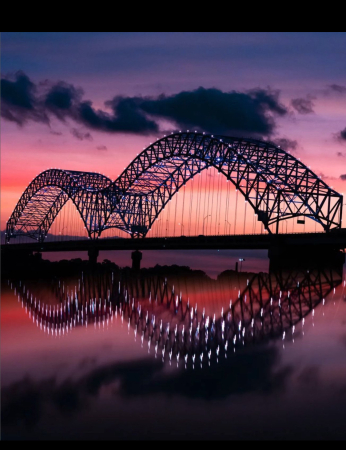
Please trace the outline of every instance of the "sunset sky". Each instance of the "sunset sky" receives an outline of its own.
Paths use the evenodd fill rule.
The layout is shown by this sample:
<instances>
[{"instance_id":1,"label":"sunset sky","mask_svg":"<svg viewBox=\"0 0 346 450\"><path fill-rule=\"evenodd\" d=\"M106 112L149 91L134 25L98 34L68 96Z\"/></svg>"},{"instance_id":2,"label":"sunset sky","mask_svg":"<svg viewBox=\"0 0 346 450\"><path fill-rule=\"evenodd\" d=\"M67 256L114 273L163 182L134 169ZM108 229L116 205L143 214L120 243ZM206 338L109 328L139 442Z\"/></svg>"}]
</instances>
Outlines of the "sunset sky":
<instances>
[{"instance_id":1,"label":"sunset sky","mask_svg":"<svg viewBox=\"0 0 346 450\"><path fill-rule=\"evenodd\" d=\"M270 139L292 152L340 193L346 192L346 33L1 33L1 227L2 231L22 192L37 174L50 167L100 172L114 180L141 150L169 130L194 128L208 132Z\"/></svg>"}]
</instances>

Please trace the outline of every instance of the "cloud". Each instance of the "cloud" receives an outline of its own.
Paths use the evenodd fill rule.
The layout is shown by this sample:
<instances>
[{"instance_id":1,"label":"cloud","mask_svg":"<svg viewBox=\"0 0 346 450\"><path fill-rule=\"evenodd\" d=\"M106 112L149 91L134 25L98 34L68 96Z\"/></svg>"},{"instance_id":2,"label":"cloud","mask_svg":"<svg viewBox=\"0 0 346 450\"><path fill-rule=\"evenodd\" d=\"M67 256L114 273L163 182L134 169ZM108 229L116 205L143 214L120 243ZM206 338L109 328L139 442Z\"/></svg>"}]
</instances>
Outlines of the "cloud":
<instances>
[{"instance_id":1,"label":"cloud","mask_svg":"<svg viewBox=\"0 0 346 450\"><path fill-rule=\"evenodd\" d=\"M99 150L103 151L107 150L107 147L105 145L101 145L96 147L98 151Z\"/></svg>"},{"instance_id":2,"label":"cloud","mask_svg":"<svg viewBox=\"0 0 346 450\"><path fill-rule=\"evenodd\" d=\"M8 120L16 123L21 126L29 120L39 122L49 123L49 121L44 109L40 106L35 96L36 88L35 84L30 80L28 76L21 71L18 71L14 77L14 81L4 78L1 79L1 116Z\"/></svg>"},{"instance_id":3,"label":"cloud","mask_svg":"<svg viewBox=\"0 0 346 450\"><path fill-rule=\"evenodd\" d=\"M341 152L337 152L337 156L340 157L345 157L346 155L345 154Z\"/></svg>"},{"instance_id":4,"label":"cloud","mask_svg":"<svg viewBox=\"0 0 346 450\"><path fill-rule=\"evenodd\" d=\"M336 84L330 84L332 85L328 85L328 88L332 91L341 94L346 94L346 86L344 86Z\"/></svg>"},{"instance_id":5,"label":"cloud","mask_svg":"<svg viewBox=\"0 0 346 450\"><path fill-rule=\"evenodd\" d=\"M342 130L338 133L337 138L342 141L346 141L346 128Z\"/></svg>"},{"instance_id":6,"label":"cloud","mask_svg":"<svg viewBox=\"0 0 346 450\"><path fill-rule=\"evenodd\" d=\"M279 146L284 150L289 150L293 151L297 149L298 143L296 140L292 140L288 138L277 138L279 139L275 139L275 143L278 147Z\"/></svg>"},{"instance_id":7,"label":"cloud","mask_svg":"<svg viewBox=\"0 0 346 450\"><path fill-rule=\"evenodd\" d=\"M341 180L346 181L346 174L341 174L340 177Z\"/></svg>"},{"instance_id":8,"label":"cloud","mask_svg":"<svg viewBox=\"0 0 346 450\"><path fill-rule=\"evenodd\" d=\"M16 72L14 82L6 78L1 78L1 97L2 103L1 114L3 118L15 122L21 126L30 120L38 122L49 123L49 115L54 115L63 122L69 117L78 123L82 123L89 128L107 132L118 132L141 133L145 134L158 131L158 124L154 121L147 118L145 113L141 111L131 98L124 99L112 108L112 113L94 109L91 101L81 101L84 94L82 89L62 81L54 83L47 81L35 85L24 72ZM90 135L81 136L79 132L71 131L77 139L90 139Z\"/></svg>"},{"instance_id":9,"label":"cloud","mask_svg":"<svg viewBox=\"0 0 346 450\"><path fill-rule=\"evenodd\" d=\"M74 87L73 85L61 81L51 87L45 98L45 105L48 110L56 115L60 120L64 120L69 117L89 128L109 132L131 132L135 133L142 132L157 131L158 127L156 123L146 118L142 111L141 113L130 98L113 108L113 113L110 114L104 111L94 109L91 101L81 101L84 93L82 89ZM73 129L74 136L78 139L90 139L90 136L82 135Z\"/></svg>"},{"instance_id":10,"label":"cloud","mask_svg":"<svg viewBox=\"0 0 346 450\"><path fill-rule=\"evenodd\" d=\"M245 135L255 135L262 136L271 134L275 127L274 117L286 115L288 111L279 101L279 91L256 89L245 92L224 92L215 88L209 89L201 87L192 91L184 91L171 96L162 95L156 98L147 99L138 97L136 101L144 111L154 116L173 120L180 128L195 128L217 134L227 134L235 133Z\"/></svg>"},{"instance_id":11,"label":"cloud","mask_svg":"<svg viewBox=\"0 0 346 450\"><path fill-rule=\"evenodd\" d=\"M60 120L64 120L66 116L74 116L73 109L78 105L82 97L83 93L82 89L78 89L71 85L61 81L52 86L45 97L44 104L47 110L52 113L56 115Z\"/></svg>"},{"instance_id":12,"label":"cloud","mask_svg":"<svg viewBox=\"0 0 346 450\"><path fill-rule=\"evenodd\" d=\"M88 132L85 133L80 131L75 128L72 128L70 131L73 136L79 140L87 140L92 141L93 139L90 133Z\"/></svg>"},{"instance_id":13,"label":"cloud","mask_svg":"<svg viewBox=\"0 0 346 450\"><path fill-rule=\"evenodd\" d=\"M58 136L60 136L64 133L60 132L59 132L51 130L50 133L50 134Z\"/></svg>"},{"instance_id":14,"label":"cloud","mask_svg":"<svg viewBox=\"0 0 346 450\"><path fill-rule=\"evenodd\" d=\"M55 83L45 81L35 85L24 72L17 72L14 82L6 78L1 79L2 116L21 125L31 120L49 123L49 116L53 115L62 121L71 119L90 129L112 133L134 133L147 134L159 132L161 120L169 120L182 129L197 129L216 134L230 134L259 137L270 136L274 131L276 118L288 114L288 109L279 102L279 91L258 88L242 92L235 91L225 92L215 88L206 89L202 87L168 96L164 94L156 97L133 97L117 96L105 102L105 109L95 109L91 101L83 99L84 94L83 90L63 81ZM78 132L71 131L77 139L89 139Z\"/></svg>"},{"instance_id":15,"label":"cloud","mask_svg":"<svg viewBox=\"0 0 346 450\"><path fill-rule=\"evenodd\" d=\"M120 132L143 133L157 132L159 128L158 124L154 121L147 118L143 112L139 108L133 98L121 98L118 102L115 98L112 102L107 101L105 105L111 106L113 110L113 114L109 114L103 111L94 109L91 102L87 101L80 103L75 119L83 123L84 125L97 130L109 132Z\"/></svg>"},{"instance_id":16,"label":"cloud","mask_svg":"<svg viewBox=\"0 0 346 450\"><path fill-rule=\"evenodd\" d=\"M312 100L312 97L308 97L306 98L299 98L293 99L291 100L291 104L296 111L300 114L306 115L307 114L314 113L314 112L313 108L314 104Z\"/></svg>"}]
</instances>

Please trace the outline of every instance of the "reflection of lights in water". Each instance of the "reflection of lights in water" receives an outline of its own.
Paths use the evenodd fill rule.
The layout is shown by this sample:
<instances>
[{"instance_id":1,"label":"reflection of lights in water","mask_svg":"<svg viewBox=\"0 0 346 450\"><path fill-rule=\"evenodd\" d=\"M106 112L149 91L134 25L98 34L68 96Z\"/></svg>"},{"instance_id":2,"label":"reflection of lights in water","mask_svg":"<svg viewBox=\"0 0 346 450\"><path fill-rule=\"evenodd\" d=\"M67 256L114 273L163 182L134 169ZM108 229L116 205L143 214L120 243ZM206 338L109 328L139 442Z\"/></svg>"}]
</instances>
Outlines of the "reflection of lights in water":
<instances>
[{"instance_id":1,"label":"reflection of lights in water","mask_svg":"<svg viewBox=\"0 0 346 450\"><path fill-rule=\"evenodd\" d=\"M78 326L87 328L90 323L94 322L94 328L105 330L120 316L121 325L126 321L128 333L133 329L135 342L139 332L142 348L146 339L149 353L154 349L155 358L162 356L162 361L175 359L178 367L181 359L187 369L190 359L193 369L197 353L200 366L210 366L213 360L218 362L220 356L227 357L231 341L234 353L238 347L268 338L282 337L283 350L288 339L287 330L291 330L290 336L293 344L297 324L301 321L302 335L306 318L311 312L312 326L314 326L315 307L321 302L325 306L327 294L331 293L335 301L336 286L341 283L341 276L327 277L320 271L303 272L281 278L276 274L256 274L249 282L247 278L244 291L238 290L238 298L234 301L230 300L228 308L221 307L221 315L208 314L204 305L198 311L197 302L194 308L190 306L190 300L184 301L183 291L174 296L174 286L170 290L166 280L162 283L161 278L146 280L151 288L145 301L141 296L137 302L132 284L116 280L112 272L111 285L86 297L87 290L84 277L76 283L74 290L65 289L64 283L58 282L58 290L61 300L59 304L49 305L42 302L23 284L8 283L22 306L39 329L52 336L65 336ZM163 290L157 290L158 286L162 286ZM131 280L136 284L139 280ZM155 302L151 301L154 294Z\"/></svg>"}]
</instances>

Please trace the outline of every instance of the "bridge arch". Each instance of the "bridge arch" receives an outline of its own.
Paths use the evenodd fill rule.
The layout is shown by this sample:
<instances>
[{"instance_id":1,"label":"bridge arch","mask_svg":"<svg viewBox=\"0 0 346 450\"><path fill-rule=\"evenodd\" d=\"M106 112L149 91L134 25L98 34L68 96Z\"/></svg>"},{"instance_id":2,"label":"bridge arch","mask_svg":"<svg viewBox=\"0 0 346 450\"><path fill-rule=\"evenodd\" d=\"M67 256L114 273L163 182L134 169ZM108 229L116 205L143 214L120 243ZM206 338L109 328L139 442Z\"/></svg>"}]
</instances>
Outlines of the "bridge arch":
<instances>
[{"instance_id":1,"label":"bridge arch","mask_svg":"<svg viewBox=\"0 0 346 450\"><path fill-rule=\"evenodd\" d=\"M208 135L204 133L178 132L159 139L141 152L114 182L99 173L70 171L52 169L42 172L30 183L18 202L7 224L7 242L14 235L24 234L43 241L51 225L67 201L72 200L81 216L90 238L98 238L105 229L117 228L136 237L145 236L169 201L185 184L197 174L212 167L234 184L254 210L268 232L278 232L280 221L302 216L310 218L320 224L325 231L341 227L342 205L342 196L330 187L299 160L271 142L241 138Z\"/></svg>"},{"instance_id":2,"label":"bridge arch","mask_svg":"<svg viewBox=\"0 0 346 450\"><path fill-rule=\"evenodd\" d=\"M342 196L330 187L299 160L273 143L259 140L208 135L201 133L175 133L158 140L142 151L129 165L110 187L114 186L122 195L106 223L105 228L117 227L135 235L145 236L169 200L192 178L203 170L213 167L235 185L250 205L269 233L278 232L278 226L281 221L300 216L311 218L320 224L325 231L341 227Z\"/></svg>"},{"instance_id":3,"label":"bridge arch","mask_svg":"<svg viewBox=\"0 0 346 450\"><path fill-rule=\"evenodd\" d=\"M7 224L6 231L6 238L7 242L14 236L25 236L30 237L39 241L43 241L57 216L68 201L71 200L79 213L90 237L92 237L93 233L98 235L98 229L95 231L94 223L99 223L100 219L94 211L95 197L102 195L102 189L110 184L111 180L103 175L96 173L71 171L67 171L58 169L48 169L35 177L25 190L19 200Z\"/></svg>"}]
</instances>

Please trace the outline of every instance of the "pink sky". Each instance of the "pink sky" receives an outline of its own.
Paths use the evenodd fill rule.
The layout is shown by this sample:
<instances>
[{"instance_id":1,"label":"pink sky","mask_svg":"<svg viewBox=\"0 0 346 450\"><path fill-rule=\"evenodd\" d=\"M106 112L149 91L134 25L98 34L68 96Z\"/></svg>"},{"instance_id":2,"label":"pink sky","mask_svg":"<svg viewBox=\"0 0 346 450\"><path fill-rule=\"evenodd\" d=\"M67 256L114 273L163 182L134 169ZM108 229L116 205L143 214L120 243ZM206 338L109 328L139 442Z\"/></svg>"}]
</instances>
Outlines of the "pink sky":
<instances>
[{"instance_id":1,"label":"pink sky","mask_svg":"<svg viewBox=\"0 0 346 450\"><path fill-rule=\"evenodd\" d=\"M103 103L116 95L141 96L164 94L169 95L186 90L215 87L225 92L268 87L280 90L280 102L290 111L285 116L275 118L276 126L271 141L284 137L298 142L294 154L340 193L344 192L346 184L339 176L346 173L346 142L336 139L337 134L345 128L345 93L339 93L327 88L330 84L346 85L346 78L342 79L337 43L345 41L345 35L292 34L288 36L284 33L274 36L268 33L220 34L163 34L159 36L152 33L93 35L88 40L83 34L53 36L49 33L44 36L33 34L10 33L3 36L2 75L10 79L16 70L23 70L37 85L44 80L63 81L85 90L84 99L91 100L94 108L106 109ZM114 180L142 149L161 136L160 131L150 135L96 131L67 118L63 122L51 116L49 125L30 121L21 126L2 118L1 125L1 230L5 228L8 219L24 189L37 174L48 168L56 168L100 172ZM312 101L313 112L301 115L291 107L292 98L306 98ZM92 137L79 140L71 134L73 127L86 136L88 132ZM90 61L78 53L89 46ZM207 54L213 52L213 64L207 64ZM224 71L237 62L237 72ZM113 56L107 71L100 68ZM324 70L323 61L329 61L330 72ZM142 52L146 54L147 64L143 61Z\"/></svg>"}]
</instances>

